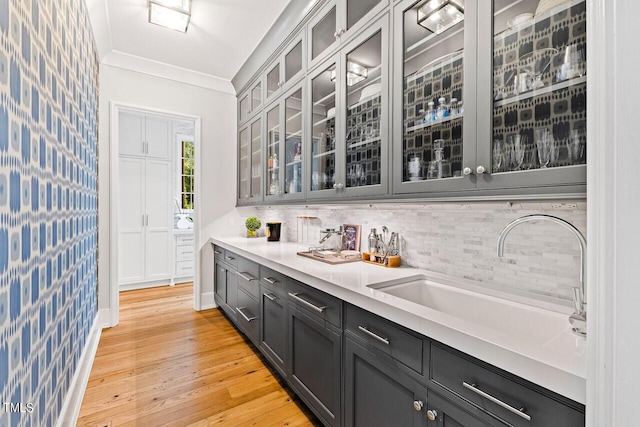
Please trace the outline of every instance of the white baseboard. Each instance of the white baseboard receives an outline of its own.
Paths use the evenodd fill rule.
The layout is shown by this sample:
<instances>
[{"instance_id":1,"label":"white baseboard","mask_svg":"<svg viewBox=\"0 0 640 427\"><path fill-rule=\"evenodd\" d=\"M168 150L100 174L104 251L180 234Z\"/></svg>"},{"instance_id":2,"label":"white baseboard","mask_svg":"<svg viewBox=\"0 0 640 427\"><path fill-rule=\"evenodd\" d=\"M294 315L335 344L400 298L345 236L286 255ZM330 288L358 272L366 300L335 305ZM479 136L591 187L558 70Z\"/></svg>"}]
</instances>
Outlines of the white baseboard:
<instances>
[{"instance_id":1,"label":"white baseboard","mask_svg":"<svg viewBox=\"0 0 640 427\"><path fill-rule=\"evenodd\" d=\"M201 295L201 310L211 309L212 308L216 308L217 306L213 292L208 292L210 293L205 293Z\"/></svg>"},{"instance_id":2,"label":"white baseboard","mask_svg":"<svg viewBox=\"0 0 640 427\"><path fill-rule=\"evenodd\" d=\"M102 309L98 311L98 318L99 324L101 329L108 328L115 326L111 317L111 310L109 309Z\"/></svg>"},{"instance_id":3,"label":"white baseboard","mask_svg":"<svg viewBox=\"0 0 640 427\"><path fill-rule=\"evenodd\" d=\"M70 427L76 425L82 402L101 335L102 327L105 319L101 319L103 312L109 310L100 310L97 314L90 332L84 349L80 358L62 407L60 415L56 424L57 427Z\"/></svg>"},{"instance_id":4,"label":"white baseboard","mask_svg":"<svg viewBox=\"0 0 640 427\"><path fill-rule=\"evenodd\" d=\"M144 282L132 283L124 284L120 284L118 290L121 291L137 290L155 287L170 286L170 279L165 279L167 280L163 280Z\"/></svg>"}]
</instances>

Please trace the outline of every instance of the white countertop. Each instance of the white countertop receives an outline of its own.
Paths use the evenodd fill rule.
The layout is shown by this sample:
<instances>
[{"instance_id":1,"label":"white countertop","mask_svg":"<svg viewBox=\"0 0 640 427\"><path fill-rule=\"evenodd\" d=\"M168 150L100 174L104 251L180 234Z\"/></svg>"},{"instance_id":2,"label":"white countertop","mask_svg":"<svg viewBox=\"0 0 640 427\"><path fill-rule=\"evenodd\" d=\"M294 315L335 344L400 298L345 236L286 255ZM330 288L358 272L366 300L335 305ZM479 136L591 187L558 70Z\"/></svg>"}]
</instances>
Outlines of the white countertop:
<instances>
[{"instance_id":1,"label":"white countertop","mask_svg":"<svg viewBox=\"0 0 640 427\"><path fill-rule=\"evenodd\" d=\"M211 242L288 276L397 323L555 392L581 403L586 404L586 341L566 333L543 345L535 345L527 336L509 335L411 302L367 287L371 284L411 276L420 273L427 274L435 280L446 283L459 282L461 287L473 282L459 280L437 273L411 268L387 268L361 262L332 265L299 256L295 252L308 250L308 246L286 242L268 242L263 238L230 237L226 238L211 238Z\"/></svg>"}]
</instances>

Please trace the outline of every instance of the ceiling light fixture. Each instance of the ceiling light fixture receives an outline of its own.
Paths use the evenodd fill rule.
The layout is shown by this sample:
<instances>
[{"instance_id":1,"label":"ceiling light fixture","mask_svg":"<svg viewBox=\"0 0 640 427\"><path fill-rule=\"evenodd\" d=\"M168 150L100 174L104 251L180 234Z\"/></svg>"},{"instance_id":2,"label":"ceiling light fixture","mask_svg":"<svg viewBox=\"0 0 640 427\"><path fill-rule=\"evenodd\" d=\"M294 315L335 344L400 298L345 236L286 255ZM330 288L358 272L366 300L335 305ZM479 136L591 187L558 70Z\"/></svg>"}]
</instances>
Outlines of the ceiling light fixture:
<instances>
[{"instance_id":1,"label":"ceiling light fixture","mask_svg":"<svg viewBox=\"0 0 640 427\"><path fill-rule=\"evenodd\" d=\"M148 21L153 24L159 25L170 29L186 33L191 17L191 0L148 0L149 14Z\"/></svg>"},{"instance_id":2,"label":"ceiling light fixture","mask_svg":"<svg viewBox=\"0 0 640 427\"><path fill-rule=\"evenodd\" d=\"M364 66L355 62L347 61L347 85L352 86L366 79L368 75L368 69ZM336 80L336 70L335 68L331 70L330 78L332 82Z\"/></svg>"},{"instance_id":3,"label":"ceiling light fixture","mask_svg":"<svg viewBox=\"0 0 640 427\"><path fill-rule=\"evenodd\" d=\"M463 0L430 0L418 9L417 14L417 23L428 30L434 33L439 34L458 23L464 19L464 4Z\"/></svg>"}]
</instances>

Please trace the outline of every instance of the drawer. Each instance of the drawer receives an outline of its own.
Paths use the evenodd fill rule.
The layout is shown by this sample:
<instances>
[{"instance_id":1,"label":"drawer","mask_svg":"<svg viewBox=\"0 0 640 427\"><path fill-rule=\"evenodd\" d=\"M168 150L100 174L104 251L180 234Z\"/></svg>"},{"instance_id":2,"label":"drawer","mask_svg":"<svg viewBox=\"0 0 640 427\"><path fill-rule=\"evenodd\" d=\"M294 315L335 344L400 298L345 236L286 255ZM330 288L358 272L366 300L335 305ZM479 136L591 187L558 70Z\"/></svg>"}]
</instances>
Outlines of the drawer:
<instances>
[{"instance_id":1,"label":"drawer","mask_svg":"<svg viewBox=\"0 0 640 427\"><path fill-rule=\"evenodd\" d=\"M192 234L183 235L181 234L182 235L177 235L175 236L176 240L176 245L181 246L179 245L189 246L193 246L194 244L194 235Z\"/></svg>"},{"instance_id":2,"label":"drawer","mask_svg":"<svg viewBox=\"0 0 640 427\"><path fill-rule=\"evenodd\" d=\"M237 272L238 280L238 285L248 292L254 299L259 299L259 264L241 257L239 257L238 260Z\"/></svg>"},{"instance_id":3,"label":"drawer","mask_svg":"<svg viewBox=\"0 0 640 427\"><path fill-rule=\"evenodd\" d=\"M305 311L340 328L342 327L342 302L341 300L323 292L310 287L292 279L288 279L287 284L288 300L300 307Z\"/></svg>"},{"instance_id":4,"label":"drawer","mask_svg":"<svg viewBox=\"0 0 640 427\"><path fill-rule=\"evenodd\" d=\"M506 421L515 426L541 427L545 426L584 427L585 423L584 406L495 368L485 364L478 363L469 356L462 357L456 352L432 343L431 350L431 381L453 392L493 416Z\"/></svg>"},{"instance_id":5,"label":"drawer","mask_svg":"<svg viewBox=\"0 0 640 427\"><path fill-rule=\"evenodd\" d=\"M236 254L235 253L228 250L224 249L223 257L223 261L235 268L237 268L238 264L238 260L240 257Z\"/></svg>"},{"instance_id":6,"label":"drawer","mask_svg":"<svg viewBox=\"0 0 640 427\"><path fill-rule=\"evenodd\" d=\"M424 345L422 339L401 326L380 317L374 314L352 305L347 305L346 312L346 330L366 342L370 346L398 361L418 374L423 375L424 359Z\"/></svg>"},{"instance_id":7,"label":"drawer","mask_svg":"<svg viewBox=\"0 0 640 427\"><path fill-rule=\"evenodd\" d=\"M212 243L214 254L214 260L217 262L221 262L219 261L225 262L225 249L217 245L213 244Z\"/></svg>"},{"instance_id":8,"label":"drawer","mask_svg":"<svg viewBox=\"0 0 640 427\"><path fill-rule=\"evenodd\" d=\"M194 248L190 246L177 246L176 249L176 261L193 261L194 257Z\"/></svg>"},{"instance_id":9,"label":"drawer","mask_svg":"<svg viewBox=\"0 0 640 427\"><path fill-rule=\"evenodd\" d=\"M193 274L193 268L194 266L193 261L183 261L179 262L176 262L176 268L175 275L178 276L192 276Z\"/></svg>"},{"instance_id":10,"label":"drawer","mask_svg":"<svg viewBox=\"0 0 640 427\"><path fill-rule=\"evenodd\" d=\"M238 323L241 329L257 347L259 345L258 340L258 312L259 314L258 302L249 295L242 289L239 288L237 292L237 305L236 310Z\"/></svg>"},{"instance_id":11,"label":"drawer","mask_svg":"<svg viewBox=\"0 0 640 427\"><path fill-rule=\"evenodd\" d=\"M260 277L260 283L265 285L269 287L269 289L277 293L280 297L284 297L286 294L286 283L287 277L280 273L268 268L261 265L259 277Z\"/></svg>"}]
</instances>

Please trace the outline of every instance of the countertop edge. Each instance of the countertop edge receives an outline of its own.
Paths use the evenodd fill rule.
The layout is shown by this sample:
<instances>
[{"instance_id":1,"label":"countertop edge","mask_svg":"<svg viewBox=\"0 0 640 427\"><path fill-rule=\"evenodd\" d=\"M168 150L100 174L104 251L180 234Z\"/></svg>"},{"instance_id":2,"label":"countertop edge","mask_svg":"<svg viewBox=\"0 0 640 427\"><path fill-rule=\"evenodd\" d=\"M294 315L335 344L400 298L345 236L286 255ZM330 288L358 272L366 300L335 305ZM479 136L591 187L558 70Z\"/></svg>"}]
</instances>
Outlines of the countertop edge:
<instances>
[{"instance_id":1,"label":"countertop edge","mask_svg":"<svg viewBox=\"0 0 640 427\"><path fill-rule=\"evenodd\" d=\"M582 404L586 404L586 381L584 377L536 359L526 354L516 352L457 329L454 325L450 325L430 319L428 315L413 313L401 308L396 307L369 294L348 288L284 264L269 259L238 246L224 238L211 237L210 242L235 252L240 255L306 284L396 323L439 342L449 346L568 398ZM424 270L402 267L395 269L398 277L411 276ZM382 268L373 265L372 268Z\"/></svg>"}]
</instances>

